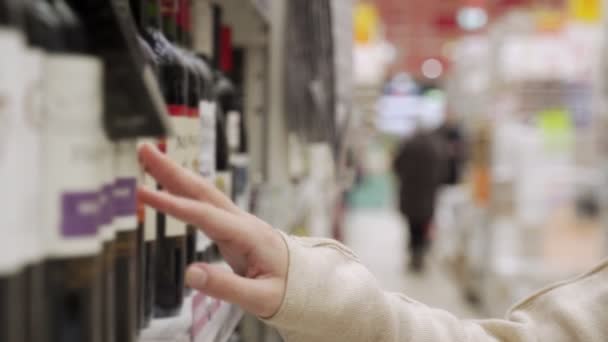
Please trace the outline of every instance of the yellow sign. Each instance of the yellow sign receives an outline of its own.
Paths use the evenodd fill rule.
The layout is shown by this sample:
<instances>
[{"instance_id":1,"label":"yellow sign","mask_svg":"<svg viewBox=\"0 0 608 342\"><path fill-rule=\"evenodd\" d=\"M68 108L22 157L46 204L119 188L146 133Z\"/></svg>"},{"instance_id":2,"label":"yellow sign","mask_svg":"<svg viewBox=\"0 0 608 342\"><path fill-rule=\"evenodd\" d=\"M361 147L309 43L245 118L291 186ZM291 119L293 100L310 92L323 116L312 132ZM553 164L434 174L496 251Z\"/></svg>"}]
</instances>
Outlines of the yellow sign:
<instances>
[{"instance_id":1,"label":"yellow sign","mask_svg":"<svg viewBox=\"0 0 608 342\"><path fill-rule=\"evenodd\" d=\"M571 16L576 20L585 22L596 23L601 21L602 11L602 0L569 0Z\"/></svg>"},{"instance_id":2,"label":"yellow sign","mask_svg":"<svg viewBox=\"0 0 608 342\"><path fill-rule=\"evenodd\" d=\"M374 5L370 3L358 3L354 10L354 24L355 42L358 44L366 44L371 42L376 37L379 23L379 19L377 11Z\"/></svg>"}]
</instances>

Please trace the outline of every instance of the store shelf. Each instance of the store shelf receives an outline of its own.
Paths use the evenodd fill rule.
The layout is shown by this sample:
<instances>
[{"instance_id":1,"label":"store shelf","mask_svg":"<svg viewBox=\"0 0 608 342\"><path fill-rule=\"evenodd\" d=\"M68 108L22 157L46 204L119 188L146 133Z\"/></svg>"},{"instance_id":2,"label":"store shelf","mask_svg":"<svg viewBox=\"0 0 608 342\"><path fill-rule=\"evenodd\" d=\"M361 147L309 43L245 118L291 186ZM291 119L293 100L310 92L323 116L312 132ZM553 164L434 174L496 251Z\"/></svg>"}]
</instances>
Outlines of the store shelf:
<instances>
[{"instance_id":1,"label":"store shelf","mask_svg":"<svg viewBox=\"0 0 608 342\"><path fill-rule=\"evenodd\" d=\"M189 296L184 302L180 315L176 317L165 319L154 319L146 330L142 331L140 337L139 342L183 342L190 341L190 329L192 325L192 300L193 296Z\"/></svg>"},{"instance_id":2,"label":"store shelf","mask_svg":"<svg viewBox=\"0 0 608 342\"><path fill-rule=\"evenodd\" d=\"M153 320L148 328L141 332L139 342L225 342L230 338L243 315L242 310L238 307L229 303L196 292L187 298L184 302L180 315L173 318Z\"/></svg>"}]
</instances>

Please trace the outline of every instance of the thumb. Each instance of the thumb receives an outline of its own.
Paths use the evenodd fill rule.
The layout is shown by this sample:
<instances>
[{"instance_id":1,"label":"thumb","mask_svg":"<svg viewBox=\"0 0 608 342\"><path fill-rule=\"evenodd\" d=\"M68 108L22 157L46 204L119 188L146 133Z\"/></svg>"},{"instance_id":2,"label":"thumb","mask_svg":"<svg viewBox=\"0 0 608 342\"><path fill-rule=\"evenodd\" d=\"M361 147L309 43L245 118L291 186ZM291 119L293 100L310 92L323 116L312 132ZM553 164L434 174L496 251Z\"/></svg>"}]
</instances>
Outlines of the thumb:
<instances>
[{"instance_id":1,"label":"thumb","mask_svg":"<svg viewBox=\"0 0 608 342\"><path fill-rule=\"evenodd\" d=\"M265 278L253 279L240 276L221 266L200 263L191 265L188 269L186 275L186 283L191 287L212 297L238 305L246 311L262 318L267 318L271 317L278 311L283 299L283 286L279 278Z\"/></svg>"}]
</instances>

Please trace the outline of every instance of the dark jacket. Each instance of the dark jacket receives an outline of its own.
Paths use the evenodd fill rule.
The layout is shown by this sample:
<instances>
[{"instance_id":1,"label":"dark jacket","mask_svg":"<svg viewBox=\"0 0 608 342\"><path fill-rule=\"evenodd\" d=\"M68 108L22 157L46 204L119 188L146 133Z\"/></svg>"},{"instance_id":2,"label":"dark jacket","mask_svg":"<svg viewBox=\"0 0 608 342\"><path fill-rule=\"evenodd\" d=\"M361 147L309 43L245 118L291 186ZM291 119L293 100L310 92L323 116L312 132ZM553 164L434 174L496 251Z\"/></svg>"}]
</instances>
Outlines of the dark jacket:
<instances>
[{"instance_id":1,"label":"dark jacket","mask_svg":"<svg viewBox=\"0 0 608 342\"><path fill-rule=\"evenodd\" d=\"M400 211L409 218L422 219L431 219L434 213L436 193L445 176L443 150L441 140L436 133L424 132L418 132L412 137L408 139L399 147L393 166L394 170L400 183Z\"/></svg>"}]
</instances>

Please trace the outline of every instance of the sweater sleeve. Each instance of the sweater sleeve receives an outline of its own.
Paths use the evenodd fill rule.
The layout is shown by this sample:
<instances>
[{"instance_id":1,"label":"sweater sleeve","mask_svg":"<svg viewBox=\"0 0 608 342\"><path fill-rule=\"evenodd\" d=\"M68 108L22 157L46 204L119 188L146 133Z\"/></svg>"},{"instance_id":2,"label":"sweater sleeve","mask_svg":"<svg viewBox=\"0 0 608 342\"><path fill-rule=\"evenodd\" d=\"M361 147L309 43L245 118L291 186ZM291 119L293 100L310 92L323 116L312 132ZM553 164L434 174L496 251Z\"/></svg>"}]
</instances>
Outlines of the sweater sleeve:
<instances>
[{"instance_id":1,"label":"sweater sleeve","mask_svg":"<svg viewBox=\"0 0 608 342\"><path fill-rule=\"evenodd\" d=\"M289 268L285 298L278 312L266 322L279 330L286 342L371 342L426 342L437 341L448 342L501 341L505 342L572 341L598 342L608 340L608 272L606 262L579 278L547 288L518 304L504 320L461 320L445 311L431 308L399 294L383 292L376 280L349 249L333 240L285 237L289 250Z\"/></svg>"}]
</instances>

